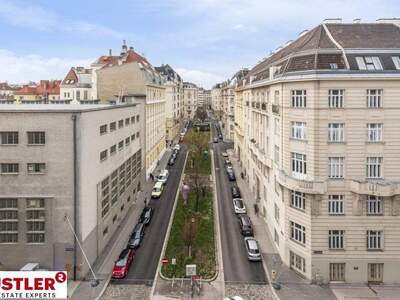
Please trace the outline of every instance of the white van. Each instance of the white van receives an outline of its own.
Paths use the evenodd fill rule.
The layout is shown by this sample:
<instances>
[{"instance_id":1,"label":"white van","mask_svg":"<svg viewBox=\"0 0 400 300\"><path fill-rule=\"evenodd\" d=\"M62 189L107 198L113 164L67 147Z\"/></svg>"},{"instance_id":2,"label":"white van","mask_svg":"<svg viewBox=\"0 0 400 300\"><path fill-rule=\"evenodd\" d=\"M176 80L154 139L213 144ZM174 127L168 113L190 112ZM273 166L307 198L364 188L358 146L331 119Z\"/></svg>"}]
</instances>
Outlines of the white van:
<instances>
[{"instance_id":1,"label":"white van","mask_svg":"<svg viewBox=\"0 0 400 300\"><path fill-rule=\"evenodd\" d=\"M20 270L21 271L35 271L39 269L39 263L27 263L27 264L23 266Z\"/></svg>"},{"instance_id":2,"label":"white van","mask_svg":"<svg viewBox=\"0 0 400 300\"><path fill-rule=\"evenodd\" d=\"M151 197L154 198L160 198L161 195L163 190L163 183L159 181L157 181L154 186L152 190Z\"/></svg>"},{"instance_id":3,"label":"white van","mask_svg":"<svg viewBox=\"0 0 400 300\"><path fill-rule=\"evenodd\" d=\"M168 179L169 175L169 174L168 170L162 170L158 176L157 179L158 182L162 182L163 184L164 185L165 185Z\"/></svg>"}]
</instances>

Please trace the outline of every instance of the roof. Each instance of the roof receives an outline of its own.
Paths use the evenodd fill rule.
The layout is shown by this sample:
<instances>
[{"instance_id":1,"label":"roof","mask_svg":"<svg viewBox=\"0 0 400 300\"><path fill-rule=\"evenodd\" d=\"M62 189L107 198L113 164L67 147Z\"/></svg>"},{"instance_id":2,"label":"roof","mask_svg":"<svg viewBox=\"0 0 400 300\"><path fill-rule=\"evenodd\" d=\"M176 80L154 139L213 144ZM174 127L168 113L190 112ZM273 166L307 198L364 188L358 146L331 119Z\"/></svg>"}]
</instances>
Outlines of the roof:
<instances>
[{"instance_id":1,"label":"roof","mask_svg":"<svg viewBox=\"0 0 400 300\"><path fill-rule=\"evenodd\" d=\"M164 64L159 67L155 67L156 71L157 71L167 78L168 81L172 81L176 80L178 81L182 81L181 77L180 76L172 67L167 64L165 66Z\"/></svg>"},{"instance_id":2,"label":"roof","mask_svg":"<svg viewBox=\"0 0 400 300\"><path fill-rule=\"evenodd\" d=\"M9 90L14 90L16 89L12 87L6 82L0 82L0 90L4 90L2 91Z\"/></svg>"},{"instance_id":3,"label":"roof","mask_svg":"<svg viewBox=\"0 0 400 300\"><path fill-rule=\"evenodd\" d=\"M279 48L269 56L252 68L246 78L248 80L256 81L270 78L270 75L280 75L292 72L315 70L322 70L336 72L343 70L353 70L360 71L355 61L354 53L358 53L357 57L361 55L379 56L385 70L396 70L390 56L394 53L400 54L400 27L392 23L354 23L350 24L334 23L325 23L317 26L311 30L302 32L295 41L287 43L283 48ZM270 68L275 66L274 74L270 74Z\"/></svg>"},{"instance_id":4,"label":"roof","mask_svg":"<svg viewBox=\"0 0 400 300\"><path fill-rule=\"evenodd\" d=\"M50 94L60 94L60 88L61 80L41 80L40 83L34 86L25 85L21 88L16 91L15 94L18 95L42 95L44 96Z\"/></svg>"},{"instance_id":5,"label":"roof","mask_svg":"<svg viewBox=\"0 0 400 300\"><path fill-rule=\"evenodd\" d=\"M66 76L62 82L62 85L85 85L88 87L92 86L91 85L92 75L92 70L81 67L72 67L69 71Z\"/></svg>"},{"instance_id":6,"label":"roof","mask_svg":"<svg viewBox=\"0 0 400 300\"><path fill-rule=\"evenodd\" d=\"M33 112L37 113L42 112L52 112L56 113L63 112L67 112L71 113L76 112L84 112L95 111L99 110L112 109L137 106L134 104L123 104L119 105L109 104L2 104L0 107L0 113L9 112L18 113Z\"/></svg>"}]
</instances>

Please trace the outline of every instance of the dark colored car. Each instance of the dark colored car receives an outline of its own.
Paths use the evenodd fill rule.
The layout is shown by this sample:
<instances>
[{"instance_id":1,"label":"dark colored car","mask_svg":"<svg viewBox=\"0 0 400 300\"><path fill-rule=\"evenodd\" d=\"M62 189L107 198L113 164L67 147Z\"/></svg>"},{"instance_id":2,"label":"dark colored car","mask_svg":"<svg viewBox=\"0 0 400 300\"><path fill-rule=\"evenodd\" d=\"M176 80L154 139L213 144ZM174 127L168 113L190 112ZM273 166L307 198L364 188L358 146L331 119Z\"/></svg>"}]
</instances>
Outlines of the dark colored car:
<instances>
[{"instance_id":1,"label":"dark colored car","mask_svg":"<svg viewBox=\"0 0 400 300\"><path fill-rule=\"evenodd\" d=\"M236 181L236 178L234 173L233 170L227 170L227 173L229 181Z\"/></svg>"},{"instance_id":2,"label":"dark colored car","mask_svg":"<svg viewBox=\"0 0 400 300\"><path fill-rule=\"evenodd\" d=\"M238 187L239 186L234 185L233 184L231 188L232 198L241 198L241 193Z\"/></svg>"},{"instance_id":3,"label":"dark colored car","mask_svg":"<svg viewBox=\"0 0 400 300\"><path fill-rule=\"evenodd\" d=\"M174 164L176 160L176 155L172 154L168 161L168 165L170 166L174 165Z\"/></svg>"},{"instance_id":4,"label":"dark colored car","mask_svg":"<svg viewBox=\"0 0 400 300\"><path fill-rule=\"evenodd\" d=\"M244 236L253 236L253 230L251 221L247 214L239 214L238 216L238 220L241 233Z\"/></svg>"},{"instance_id":5,"label":"dark colored car","mask_svg":"<svg viewBox=\"0 0 400 300\"><path fill-rule=\"evenodd\" d=\"M120 278L124 278L127 274L129 270L129 268L133 260L135 252L133 249L127 248L121 252L117 261L116 261L112 271L112 278L118 279Z\"/></svg>"},{"instance_id":6,"label":"dark colored car","mask_svg":"<svg viewBox=\"0 0 400 300\"><path fill-rule=\"evenodd\" d=\"M144 230L145 228L143 223L138 223L135 227L133 232L132 233L128 243L128 247L131 248L135 249L139 247L143 239L144 235Z\"/></svg>"},{"instance_id":7,"label":"dark colored car","mask_svg":"<svg viewBox=\"0 0 400 300\"><path fill-rule=\"evenodd\" d=\"M145 225L149 225L152 218L153 212L154 212L154 208L148 206L143 209L143 210L140 217L139 222L144 224Z\"/></svg>"}]
</instances>

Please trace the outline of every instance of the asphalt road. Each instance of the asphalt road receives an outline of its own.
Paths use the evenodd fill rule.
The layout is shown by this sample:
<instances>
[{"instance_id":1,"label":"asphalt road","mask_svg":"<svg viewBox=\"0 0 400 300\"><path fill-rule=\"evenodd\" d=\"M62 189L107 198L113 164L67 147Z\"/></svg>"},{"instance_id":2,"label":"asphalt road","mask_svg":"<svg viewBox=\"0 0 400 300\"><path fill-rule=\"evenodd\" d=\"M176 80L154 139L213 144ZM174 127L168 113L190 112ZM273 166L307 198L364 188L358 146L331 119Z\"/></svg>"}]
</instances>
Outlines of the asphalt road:
<instances>
[{"instance_id":1,"label":"asphalt road","mask_svg":"<svg viewBox=\"0 0 400 300\"><path fill-rule=\"evenodd\" d=\"M265 284L267 282L265 272L261 262L252 262L248 261L245 247L243 237L240 232L237 218L234 212L230 188L232 183L228 180L224 165L224 159L221 153L232 147L232 143L227 143L219 141L219 143L213 143L216 179L217 187L218 201L219 217L221 237L224 274L225 282L238 283L242 283ZM217 136L215 127L213 125L213 136ZM241 175L235 173L236 177Z\"/></svg>"},{"instance_id":2,"label":"asphalt road","mask_svg":"<svg viewBox=\"0 0 400 300\"><path fill-rule=\"evenodd\" d=\"M140 247L136 251L135 257L128 274L125 279L113 280L112 283L123 284L146 284L151 285L155 277L160 256L169 221L182 172L184 166L184 162L186 154L186 146L181 144L181 149L174 166L166 166L170 173L169 178L160 199L151 199L149 205L155 209L151 222L146 229L144 238Z\"/></svg>"}]
</instances>

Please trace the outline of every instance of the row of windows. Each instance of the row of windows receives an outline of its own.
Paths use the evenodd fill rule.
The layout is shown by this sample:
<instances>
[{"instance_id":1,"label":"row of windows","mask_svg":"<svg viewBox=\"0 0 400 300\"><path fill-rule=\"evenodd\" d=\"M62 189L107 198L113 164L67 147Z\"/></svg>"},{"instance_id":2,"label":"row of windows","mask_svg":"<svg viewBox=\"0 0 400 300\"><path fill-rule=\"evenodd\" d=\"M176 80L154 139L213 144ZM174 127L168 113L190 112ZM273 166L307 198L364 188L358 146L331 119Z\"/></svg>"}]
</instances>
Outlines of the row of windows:
<instances>
[{"instance_id":1,"label":"row of windows","mask_svg":"<svg viewBox=\"0 0 400 300\"><path fill-rule=\"evenodd\" d=\"M1 131L0 134L0 144L3 145L15 145L19 144L19 132L17 131ZM30 145L44 145L46 140L45 137L45 132L39 131L30 131L28 132L27 133L27 144Z\"/></svg>"},{"instance_id":2,"label":"row of windows","mask_svg":"<svg viewBox=\"0 0 400 300\"><path fill-rule=\"evenodd\" d=\"M26 199L26 243L45 243L45 230L46 224L45 201L44 199ZM19 225L18 212L19 214L18 205L18 199L11 198L13 199L0 199L0 243L18 243L19 239L19 233L18 231Z\"/></svg>"},{"instance_id":3,"label":"row of windows","mask_svg":"<svg viewBox=\"0 0 400 300\"><path fill-rule=\"evenodd\" d=\"M20 170L19 165L18 163L0 163L0 174L19 174ZM46 164L44 163L27 163L27 173L30 174L44 174L46 169Z\"/></svg>"},{"instance_id":4,"label":"row of windows","mask_svg":"<svg viewBox=\"0 0 400 300\"><path fill-rule=\"evenodd\" d=\"M107 149L100 152L100 160L101 162L106 160L108 157L108 153L109 153L111 157L112 155L116 154L117 150L117 145L118 147L118 151L122 151L125 145L126 148L132 142L136 139L140 137L140 133L139 131L130 136L119 142L118 143L111 146L109 150Z\"/></svg>"},{"instance_id":5,"label":"row of windows","mask_svg":"<svg viewBox=\"0 0 400 300\"><path fill-rule=\"evenodd\" d=\"M356 57L356 61L359 68L359 70L383 70L382 64L379 56L362 56L360 57ZM400 56L392 56L392 61L395 66L396 70L400 70Z\"/></svg>"},{"instance_id":6,"label":"row of windows","mask_svg":"<svg viewBox=\"0 0 400 300\"><path fill-rule=\"evenodd\" d=\"M101 135L105 134L109 131L111 132L116 130L117 128L117 124L119 129L129 125L129 124L133 124L132 125L139 122L140 118L139 114L135 116L132 116L132 117L119 120L118 123L116 121L112 122L109 124L104 124L99 127L100 136Z\"/></svg>"},{"instance_id":7,"label":"row of windows","mask_svg":"<svg viewBox=\"0 0 400 300\"><path fill-rule=\"evenodd\" d=\"M371 108L381 108L383 105L383 89L366 89L366 107ZM329 89L328 92L328 106L331 108L343 108L345 100L345 89ZM307 90L291 90L291 107L296 108L303 108L307 107Z\"/></svg>"},{"instance_id":8,"label":"row of windows","mask_svg":"<svg viewBox=\"0 0 400 300\"><path fill-rule=\"evenodd\" d=\"M372 179L379 179L383 178L383 157L366 157L366 177ZM296 177L300 178L304 177L307 173L307 159L305 154L296 153L292 152L291 155L292 174ZM344 157L328 157L328 177L334 179L340 179L344 178Z\"/></svg>"},{"instance_id":9,"label":"row of windows","mask_svg":"<svg viewBox=\"0 0 400 300\"><path fill-rule=\"evenodd\" d=\"M328 142L345 142L345 123L328 123ZM367 138L368 142L383 142L383 123L367 123ZM306 122L300 122L294 121L296 122L291 122L291 138L296 139L302 140L306 140L307 137Z\"/></svg>"},{"instance_id":10,"label":"row of windows","mask_svg":"<svg viewBox=\"0 0 400 300\"><path fill-rule=\"evenodd\" d=\"M383 270L384 264L382 263L369 263L367 264L368 276L368 282L379 283L383 281ZM330 263L329 266L329 280L332 281L345 281L345 268L346 264L344 263Z\"/></svg>"}]
</instances>

